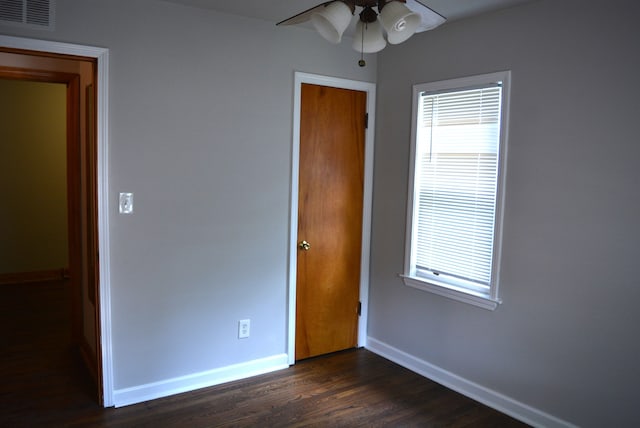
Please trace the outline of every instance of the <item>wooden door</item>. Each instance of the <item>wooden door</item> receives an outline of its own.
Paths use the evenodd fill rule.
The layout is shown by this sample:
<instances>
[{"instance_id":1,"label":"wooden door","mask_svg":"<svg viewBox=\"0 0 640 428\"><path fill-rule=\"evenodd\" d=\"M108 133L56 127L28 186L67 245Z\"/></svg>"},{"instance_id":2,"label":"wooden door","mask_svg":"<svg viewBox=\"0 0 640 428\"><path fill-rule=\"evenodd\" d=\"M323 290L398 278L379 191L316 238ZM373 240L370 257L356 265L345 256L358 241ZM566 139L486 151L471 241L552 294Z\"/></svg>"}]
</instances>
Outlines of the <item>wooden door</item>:
<instances>
[{"instance_id":1,"label":"wooden door","mask_svg":"<svg viewBox=\"0 0 640 428\"><path fill-rule=\"evenodd\" d=\"M298 227L296 310L296 360L355 347L357 343L362 230L366 111L366 92L307 84L302 84L301 92Z\"/></svg>"}]
</instances>

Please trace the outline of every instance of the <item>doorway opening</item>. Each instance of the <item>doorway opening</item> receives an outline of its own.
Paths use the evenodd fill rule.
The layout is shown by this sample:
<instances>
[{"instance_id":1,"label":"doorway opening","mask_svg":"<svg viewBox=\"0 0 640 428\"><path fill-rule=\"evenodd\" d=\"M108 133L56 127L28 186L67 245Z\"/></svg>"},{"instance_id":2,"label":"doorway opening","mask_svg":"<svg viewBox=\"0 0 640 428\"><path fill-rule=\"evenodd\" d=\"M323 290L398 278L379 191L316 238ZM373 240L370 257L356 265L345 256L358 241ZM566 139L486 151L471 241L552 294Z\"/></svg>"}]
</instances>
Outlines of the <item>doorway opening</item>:
<instances>
[{"instance_id":1,"label":"doorway opening","mask_svg":"<svg viewBox=\"0 0 640 428\"><path fill-rule=\"evenodd\" d=\"M0 78L22 82L38 82L62 84L66 89L66 165L68 229L68 278L62 279L69 282L71 314L71 335L74 345L80 350L81 360L89 370L95 382L94 398L97 403L106 406L112 405L111 357L110 350L110 312L108 272L106 201L106 100L101 100L99 96L105 96L107 56L108 52L104 49L27 39L0 36Z\"/></svg>"}]
</instances>

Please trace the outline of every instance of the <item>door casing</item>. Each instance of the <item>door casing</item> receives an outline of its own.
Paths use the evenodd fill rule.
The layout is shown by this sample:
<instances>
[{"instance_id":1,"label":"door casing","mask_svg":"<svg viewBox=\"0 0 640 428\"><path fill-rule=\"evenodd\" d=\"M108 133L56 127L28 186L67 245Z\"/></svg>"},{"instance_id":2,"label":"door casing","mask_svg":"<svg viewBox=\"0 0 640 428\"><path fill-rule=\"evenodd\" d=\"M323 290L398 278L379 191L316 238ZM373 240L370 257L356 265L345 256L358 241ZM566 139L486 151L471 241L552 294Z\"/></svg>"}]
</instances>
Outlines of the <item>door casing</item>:
<instances>
[{"instance_id":1,"label":"door casing","mask_svg":"<svg viewBox=\"0 0 640 428\"><path fill-rule=\"evenodd\" d=\"M113 407L113 384L111 326L110 282L109 239L108 197L109 193L108 182L108 113L108 49L57 42L0 35L0 47L25 51L41 52L95 58L97 63L97 98L96 102L97 116L96 128L97 162L97 197L98 231L99 239L98 243L100 274L99 304L100 308L100 325L99 329L101 350L102 368L103 407Z\"/></svg>"},{"instance_id":2,"label":"door casing","mask_svg":"<svg viewBox=\"0 0 640 428\"><path fill-rule=\"evenodd\" d=\"M365 152L361 255L360 272L360 299L362 307L358 325L358 347L366 346L366 330L368 315L368 304L371 222L374 146L375 114L375 103L376 85L372 83L324 76L300 72L296 72L294 78L294 93L292 159L290 209L289 258L288 283L288 334L287 345L288 363L291 365L295 364L296 292L298 210L300 135L301 86L305 83L366 92L367 98L368 125L365 134Z\"/></svg>"}]
</instances>

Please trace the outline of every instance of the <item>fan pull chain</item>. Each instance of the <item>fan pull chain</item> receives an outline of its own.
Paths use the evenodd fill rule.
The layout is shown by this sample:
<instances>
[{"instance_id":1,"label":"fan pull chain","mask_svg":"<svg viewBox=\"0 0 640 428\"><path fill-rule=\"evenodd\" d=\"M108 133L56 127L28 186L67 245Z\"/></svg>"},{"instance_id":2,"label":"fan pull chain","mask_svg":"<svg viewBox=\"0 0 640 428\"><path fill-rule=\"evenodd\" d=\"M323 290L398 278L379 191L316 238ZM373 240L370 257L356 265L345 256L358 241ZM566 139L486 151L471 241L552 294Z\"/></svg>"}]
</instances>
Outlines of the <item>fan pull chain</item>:
<instances>
[{"instance_id":1,"label":"fan pull chain","mask_svg":"<svg viewBox=\"0 0 640 428\"><path fill-rule=\"evenodd\" d=\"M364 59L364 40L365 30L368 24L369 23L365 23L365 25L362 25L361 50L361 57L359 61L358 60L358 65L361 67L365 67L366 63Z\"/></svg>"}]
</instances>

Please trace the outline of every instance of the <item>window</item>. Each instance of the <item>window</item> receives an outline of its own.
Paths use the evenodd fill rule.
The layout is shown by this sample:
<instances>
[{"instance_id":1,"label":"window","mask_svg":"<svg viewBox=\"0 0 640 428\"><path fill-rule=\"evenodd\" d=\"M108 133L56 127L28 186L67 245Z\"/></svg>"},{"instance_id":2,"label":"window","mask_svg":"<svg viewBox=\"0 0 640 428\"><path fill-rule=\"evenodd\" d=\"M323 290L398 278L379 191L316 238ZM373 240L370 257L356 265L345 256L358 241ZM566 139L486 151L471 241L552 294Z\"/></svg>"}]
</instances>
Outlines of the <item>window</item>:
<instances>
[{"instance_id":1,"label":"window","mask_svg":"<svg viewBox=\"0 0 640 428\"><path fill-rule=\"evenodd\" d=\"M408 285L490 309L495 309L500 301L498 295L502 205L506 160L506 131L510 72L502 72L425 84L414 85L411 160L404 281Z\"/></svg>"}]
</instances>

